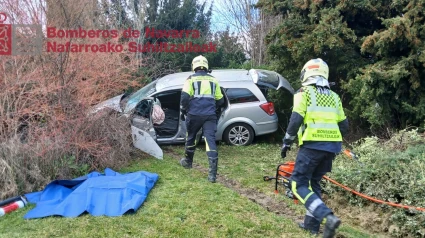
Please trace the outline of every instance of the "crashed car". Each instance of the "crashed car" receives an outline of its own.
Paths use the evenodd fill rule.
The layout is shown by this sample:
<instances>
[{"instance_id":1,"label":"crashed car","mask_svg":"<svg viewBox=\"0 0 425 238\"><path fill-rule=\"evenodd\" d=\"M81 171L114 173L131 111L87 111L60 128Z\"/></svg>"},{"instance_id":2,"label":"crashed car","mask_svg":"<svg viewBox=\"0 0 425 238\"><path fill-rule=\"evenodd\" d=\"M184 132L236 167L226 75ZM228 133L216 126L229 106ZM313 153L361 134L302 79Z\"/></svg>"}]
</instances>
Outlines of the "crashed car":
<instances>
[{"instance_id":1,"label":"crashed car","mask_svg":"<svg viewBox=\"0 0 425 238\"><path fill-rule=\"evenodd\" d=\"M245 146L251 144L255 136L263 135L275 132L278 128L278 120L273 103L267 100L268 90L284 89L293 94L294 90L288 81L278 73L271 71L255 69L247 70L235 69L215 70L210 74L218 79L225 101L224 105L218 114L218 120L216 136L216 140L222 140L231 145ZM168 75L151 82L139 90L127 96L123 94L102 102L94 107L93 112L108 108L115 110L130 118L132 131L133 143L135 147L158 158L162 158L162 151L158 145L185 143L186 125L181 117L180 106L180 98L183 85L185 81L194 72L182 72ZM152 118L154 105L160 105L165 117L158 121Z\"/></svg>"}]
</instances>

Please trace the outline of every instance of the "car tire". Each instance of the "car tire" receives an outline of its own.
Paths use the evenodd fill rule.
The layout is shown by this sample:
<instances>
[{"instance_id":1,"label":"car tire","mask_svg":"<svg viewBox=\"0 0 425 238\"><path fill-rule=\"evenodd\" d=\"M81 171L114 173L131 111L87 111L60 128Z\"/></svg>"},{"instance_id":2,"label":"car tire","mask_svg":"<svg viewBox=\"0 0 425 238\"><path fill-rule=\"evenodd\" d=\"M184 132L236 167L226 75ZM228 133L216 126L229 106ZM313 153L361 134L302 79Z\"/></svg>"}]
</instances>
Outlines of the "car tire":
<instances>
[{"instance_id":1,"label":"car tire","mask_svg":"<svg viewBox=\"0 0 425 238\"><path fill-rule=\"evenodd\" d=\"M224 132L224 140L228 145L245 146L250 145L255 137L252 127L245 123L236 123L227 127Z\"/></svg>"}]
</instances>

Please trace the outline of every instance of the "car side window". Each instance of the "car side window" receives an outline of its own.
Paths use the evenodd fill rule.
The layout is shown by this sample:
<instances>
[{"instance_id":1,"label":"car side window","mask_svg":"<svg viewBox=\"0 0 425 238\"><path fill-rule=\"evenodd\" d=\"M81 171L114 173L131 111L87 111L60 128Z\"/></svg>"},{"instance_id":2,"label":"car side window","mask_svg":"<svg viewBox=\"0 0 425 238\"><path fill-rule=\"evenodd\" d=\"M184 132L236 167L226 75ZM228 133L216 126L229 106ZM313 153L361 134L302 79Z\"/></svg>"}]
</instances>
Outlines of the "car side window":
<instances>
[{"instance_id":1,"label":"car side window","mask_svg":"<svg viewBox=\"0 0 425 238\"><path fill-rule=\"evenodd\" d=\"M252 102L256 102L260 100L248 89L244 88L229 88L225 90L227 96L230 103L231 104L243 103Z\"/></svg>"}]
</instances>

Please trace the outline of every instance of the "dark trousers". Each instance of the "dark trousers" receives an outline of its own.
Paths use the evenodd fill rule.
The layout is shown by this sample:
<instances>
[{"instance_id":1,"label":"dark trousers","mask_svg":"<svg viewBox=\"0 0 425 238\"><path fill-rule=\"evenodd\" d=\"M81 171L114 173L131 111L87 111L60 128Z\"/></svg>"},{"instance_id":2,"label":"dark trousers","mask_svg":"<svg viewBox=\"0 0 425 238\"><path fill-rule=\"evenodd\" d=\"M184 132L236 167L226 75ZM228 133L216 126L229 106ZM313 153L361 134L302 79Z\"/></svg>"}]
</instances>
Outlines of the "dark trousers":
<instances>
[{"instance_id":1,"label":"dark trousers","mask_svg":"<svg viewBox=\"0 0 425 238\"><path fill-rule=\"evenodd\" d=\"M318 230L321 222L327 215L333 212L325 205L321 199L321 192L320 181L327 172L331 172L333 159L336 157L335 153L311 149L301 146L297 156L294 170L291 179L292 193L305 205L307 212L305 221L307 220L309 224L304 224L306 229L314 230Z\"/></svg>"},{"instance_id":2,"label":"dark trousers","mask_svg":"<svg viewBox=\"0 0 425 238\"><path fill-rule=\"evenodd\" d=\"M206 150L207 156L210 158L217 158L218 154L216 145L215 136L217 129L217 117L214 113L214 115L203 116L193 115L188 114L186 120L187 133L185 149L186 149L186 154L193 154L198 142L196 138L197 134L202 127L204 138L205 136Z\"/></svg>"}]
</instances>

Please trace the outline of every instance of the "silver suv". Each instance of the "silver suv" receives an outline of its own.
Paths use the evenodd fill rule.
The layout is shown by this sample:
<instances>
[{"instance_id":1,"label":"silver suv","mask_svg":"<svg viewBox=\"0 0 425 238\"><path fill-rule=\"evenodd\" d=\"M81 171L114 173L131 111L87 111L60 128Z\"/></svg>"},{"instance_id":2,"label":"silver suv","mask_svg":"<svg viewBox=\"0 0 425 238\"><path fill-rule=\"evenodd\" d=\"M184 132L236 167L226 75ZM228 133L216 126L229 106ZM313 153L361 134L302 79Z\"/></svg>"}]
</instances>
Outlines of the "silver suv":
<instances>
[{"instance_id":1,"label":"silver suv","mask_svg":"<svg viewBox=\"0 0 425 238\"><path fill-rule=\"evenodd\" d=\"M278 127L278 119L274 109L274 103L267 100L268 91L283 88L293 94L294 90L287 80L277 72L256 69L246 70L215 70L210 73L218 80L225 99L225 105L218 114L219 118L216 135L216 140L222 140L231 145L247 145L251 144L255 136L267 134L275 132ZM122 113L131 119L134 145L138 148L148 153L158 155L160 149L156 144L172 144L185 143L186 125L181 119L179 107L181 92L184 82L194 72L182 72L168 75L154 81L129 96L120 95L97 105L94 112L106 107L114 109ZM158 100L165 114L165 120L159 125L153 124L151 116L153 105Z\"/></svg>"}]
</instances>

